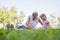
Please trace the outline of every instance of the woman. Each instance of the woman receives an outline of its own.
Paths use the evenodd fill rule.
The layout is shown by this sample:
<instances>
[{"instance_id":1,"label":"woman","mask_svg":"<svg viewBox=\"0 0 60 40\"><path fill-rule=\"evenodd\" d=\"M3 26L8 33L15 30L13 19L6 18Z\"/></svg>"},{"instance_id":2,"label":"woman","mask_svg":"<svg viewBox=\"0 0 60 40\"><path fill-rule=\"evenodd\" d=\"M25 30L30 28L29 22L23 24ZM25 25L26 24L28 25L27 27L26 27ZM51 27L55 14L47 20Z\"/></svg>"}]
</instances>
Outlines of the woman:
<instances>
[{"instance_id":1,"label":"woman","mask_svg":"<svg viewBox=\"0 0 60 40\"><path fill-rule=\"evenodd\" d=\"M38 23L42 24L42 23L38 16L38 12L33 12L32 16L29 16L27 19L26 24L19 27L20 28L26 28L24 27L31 29L33 29Z\"/></svg>"}]
</instances>

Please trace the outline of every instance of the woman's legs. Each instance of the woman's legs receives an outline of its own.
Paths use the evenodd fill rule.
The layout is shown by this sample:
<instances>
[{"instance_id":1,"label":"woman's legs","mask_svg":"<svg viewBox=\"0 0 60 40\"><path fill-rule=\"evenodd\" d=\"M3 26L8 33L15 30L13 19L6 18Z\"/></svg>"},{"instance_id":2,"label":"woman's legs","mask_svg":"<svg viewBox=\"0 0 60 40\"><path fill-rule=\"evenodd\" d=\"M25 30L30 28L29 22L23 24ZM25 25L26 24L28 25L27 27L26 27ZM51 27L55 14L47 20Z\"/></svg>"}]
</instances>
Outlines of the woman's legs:
<instances>
[{"instance_id":1,"label":"woman's legs","mask_svg":"<svg viewBox=\"0 0 60 40\"><path fill-rule=\"evenodd\" d=\"M21 25L17 27L18 29L23 28L25 28L25 26L23 25Z\"/></svg>"}]
</instances>

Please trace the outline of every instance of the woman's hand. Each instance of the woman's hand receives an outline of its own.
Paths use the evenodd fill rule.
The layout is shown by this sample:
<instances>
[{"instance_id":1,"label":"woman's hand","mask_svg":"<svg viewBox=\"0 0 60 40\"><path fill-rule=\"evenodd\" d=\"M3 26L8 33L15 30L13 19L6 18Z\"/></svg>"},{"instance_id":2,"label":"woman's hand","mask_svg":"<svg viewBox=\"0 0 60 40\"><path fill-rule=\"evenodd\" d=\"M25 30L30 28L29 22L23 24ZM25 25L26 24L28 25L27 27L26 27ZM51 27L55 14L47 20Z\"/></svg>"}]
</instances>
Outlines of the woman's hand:
<instances>
[{"instance_id":1,"label":"woman's hand","mask_svg":"<svg viewBox=\"0 0 60 40\"><path fill-rule=\"evenodd\" d=\"M33 27L34 26L30 25L30 16L29 16L26 22L26 24L28 27L28 28L32 29Z\"/></svg>"}]
</instances>

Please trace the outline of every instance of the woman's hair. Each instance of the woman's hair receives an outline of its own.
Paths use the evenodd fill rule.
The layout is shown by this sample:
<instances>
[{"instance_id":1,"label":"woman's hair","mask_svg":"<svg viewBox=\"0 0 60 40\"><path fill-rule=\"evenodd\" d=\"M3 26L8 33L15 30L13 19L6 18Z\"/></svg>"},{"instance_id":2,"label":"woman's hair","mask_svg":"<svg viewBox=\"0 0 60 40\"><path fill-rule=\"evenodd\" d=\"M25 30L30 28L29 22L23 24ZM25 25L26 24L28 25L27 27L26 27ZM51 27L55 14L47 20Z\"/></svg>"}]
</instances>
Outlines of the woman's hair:
<instances>
[{"instance_id":1,"label":"woman's hair","mask_svg":"<svg viewBox=\"0 0 60 40\"><path fill-rule=\"evenodd\" d=\"M33 15L38 15L38 12L33 12L32 16Z\"/></svg>"},{"instance_id":2,"label":"woman's hair","mask_svg":"<svg viewBox=\"0 0 60 40\"><path fill-rule=\"evenodd\" d=\"M45 14L41 14L40 17L40 18L45 17L47 16Z\"/></svg>"}]
</instances>

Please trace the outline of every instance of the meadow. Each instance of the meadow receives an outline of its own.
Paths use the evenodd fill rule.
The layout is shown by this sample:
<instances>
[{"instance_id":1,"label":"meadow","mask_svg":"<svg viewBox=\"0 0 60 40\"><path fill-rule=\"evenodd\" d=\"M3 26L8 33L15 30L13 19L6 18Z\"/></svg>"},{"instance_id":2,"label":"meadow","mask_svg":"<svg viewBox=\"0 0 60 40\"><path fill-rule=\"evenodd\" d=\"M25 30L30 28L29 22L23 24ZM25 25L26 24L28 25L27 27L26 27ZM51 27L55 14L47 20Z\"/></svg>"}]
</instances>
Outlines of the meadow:
<instances>
[{"instance_id":1,"label":"meadow","mask_svg":"<svg viewBox=\"0 0 60 40\"><path fill-rule=\"evenodd\" d=\"M7 30L3 28L1 29L0 30L0 40L60 40L60 29L49 29L37 30L28 29L18 30L13 29L8 31L9 30Z\"/></svg>"}]
</instances>

